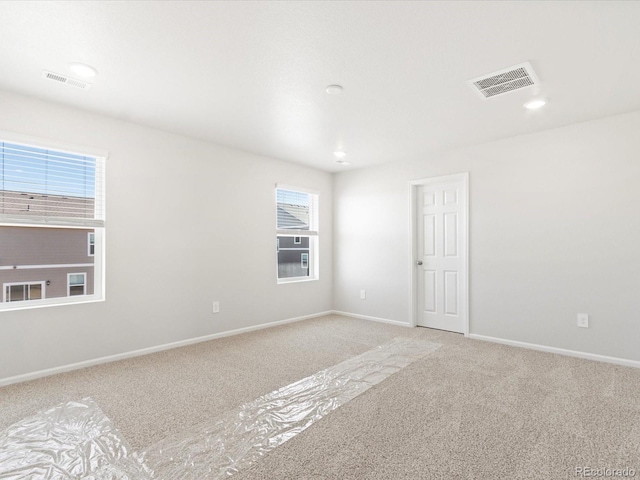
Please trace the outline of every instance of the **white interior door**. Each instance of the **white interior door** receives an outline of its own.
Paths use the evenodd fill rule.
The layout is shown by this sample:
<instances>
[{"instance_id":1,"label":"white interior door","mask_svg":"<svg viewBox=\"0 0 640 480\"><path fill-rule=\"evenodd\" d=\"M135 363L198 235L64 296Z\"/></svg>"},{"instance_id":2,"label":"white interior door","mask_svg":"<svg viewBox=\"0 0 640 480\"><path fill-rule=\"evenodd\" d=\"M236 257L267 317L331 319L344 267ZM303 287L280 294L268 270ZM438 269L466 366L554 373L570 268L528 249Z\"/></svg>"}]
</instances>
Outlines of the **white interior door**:
<instances>
[{"instance_id":1,"label":"white interior door","mask_svg":"<svg viewBox=\"0 0 640 480\"><path fill-rule=\"evenodd\" d=\"M433 179L417 187L416 202L416 236L417 324L421 326L468 334L467 319L467 195L467 186L466 177L459 178L443 177L441 181Z\"/></svg>"}]
</instances>

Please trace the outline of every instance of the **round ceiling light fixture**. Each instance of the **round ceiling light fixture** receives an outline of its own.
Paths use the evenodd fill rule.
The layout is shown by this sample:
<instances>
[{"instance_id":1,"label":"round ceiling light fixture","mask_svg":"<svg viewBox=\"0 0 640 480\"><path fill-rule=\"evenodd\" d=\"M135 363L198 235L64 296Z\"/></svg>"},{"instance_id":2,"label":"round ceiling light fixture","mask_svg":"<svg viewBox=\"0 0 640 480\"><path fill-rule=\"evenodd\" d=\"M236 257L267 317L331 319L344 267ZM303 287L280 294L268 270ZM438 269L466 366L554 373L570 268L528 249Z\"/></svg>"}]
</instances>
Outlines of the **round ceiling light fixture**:
<instances>
[{"instance_id":1,"label":"round ceiling light fixture","mask_svg":"<svg viewBox=\"0 0 640 480\"><path fill-rule=\"evenodd\" d=\"M337 159L342 159L346 156L346 152L342 151L334 151L333 153L335 157L339 158Z\"/></svg>"},{"instance_id":2,"label":"round ceiling light fixture","mask_svg":"<svg viewBox=\"0 0 640 480\"><path fill-rule=\"evenodd\" d=\"M84 77L95 77L98 73L97 69L89 65L82 63L73 62L68 64L71 71L77 75Z\"/></svg>"},{"instance_id":3,"label":"round ceiling light fixture","mask_svg":"<svg viewBox=\"0 0 640 480\"><path fill-rule=\"evenodd\" d=\"M342 93L343 89L343 87L339 85L335 84L336 85L330 85L326 87L326 92L331 95L338 95Z\"/></svg>"},{"instance_id":4,"label":"round ceiling light fixture","mask_svg":"<svg viewBox=\"0 0 640 480\"><path fill-rule=\"evenodd\" d=\"M546 104L546 100L542 99L537 99L528 102L524 104L524 107L530 110L534 110L538 109L542 107Z\"/></svg>"}]
</instances>

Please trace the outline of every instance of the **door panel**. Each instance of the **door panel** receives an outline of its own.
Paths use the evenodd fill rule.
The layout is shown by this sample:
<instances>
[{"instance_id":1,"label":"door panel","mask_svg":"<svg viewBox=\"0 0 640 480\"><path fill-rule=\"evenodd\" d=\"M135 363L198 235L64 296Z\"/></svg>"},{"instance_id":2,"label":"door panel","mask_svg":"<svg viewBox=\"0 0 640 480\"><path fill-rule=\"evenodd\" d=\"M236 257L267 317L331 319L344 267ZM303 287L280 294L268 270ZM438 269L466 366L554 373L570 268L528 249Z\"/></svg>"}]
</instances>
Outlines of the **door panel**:
<instances>
[{"instance_id":1,"label":"door panel","mask_svg":"<svg viewBox=\"0 0 640 480\"><path fill-rule=\"evenodd\" d=\"M458 248L458 235L457 233L458 213L444 213L444 256L454 257L457 256Z\"/></svg>"},{"instance_id":2,"label":"door panel","mask_svg":"<svg viewBox=\"0 0 640 480\"><path fill-rule=\"evenodd\" d=\"M466 287L467 242L466 221L466 184L464 180L453 181L449 180L436 181L417 187L416 210L417 258L422 264L417 266L417 325L463 333L466 327L467 296Z\"/></svg>"},{"instance_id":3,"label":"door panel","mask_svg":"<svg viewBox=\"0 0 640 480\"><path fill-rule=\"evenodd\" d=\"M432 270L424 270L424 288L423 292L424 298L424 310L431 313L436 313L436 304L437 306L436 297L436 276L437 272Z\"/></svg>"},{"instance_id":4,"label":"door panel","mask_svg":"<svg viewBox=\"0 0 640 480\"><path fill-rule=\"evenodd\" d=\"M458 193L457 189L451 189L449 190L445 190L444 193L444 202L443 200L444 205L448 205L457 204L458 202Z\"/></svg>"},{"instance_id":5,"label":"door panel","mask_svg":"<svg viewBox=\"0 0 640 480\"><path fill-rule=\"evenodd\" d=\"M436 252L436 215L424 215L424 256L435 256Z\"/></svg>"},{"instance_id":6,"label":"door panel","mask_svg":"<svg viewBox=\"0 0 640 480\"><path fill-rule=\"evenodd\" d=\"M458 272L452 271L444 271L444 293L445 297L444 308L445 306L444 313L450 315L458 315Z\"/></svg>"}]
</instances>

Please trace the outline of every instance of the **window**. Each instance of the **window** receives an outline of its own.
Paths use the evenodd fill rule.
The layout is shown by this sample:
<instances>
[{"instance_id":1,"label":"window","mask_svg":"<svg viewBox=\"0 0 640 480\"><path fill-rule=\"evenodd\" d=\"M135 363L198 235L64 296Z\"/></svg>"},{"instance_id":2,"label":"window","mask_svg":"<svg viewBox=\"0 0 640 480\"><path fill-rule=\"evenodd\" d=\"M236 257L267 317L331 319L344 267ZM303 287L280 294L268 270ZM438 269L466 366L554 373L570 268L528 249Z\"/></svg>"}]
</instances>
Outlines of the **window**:
<instances>
[{"instance_id":1,"label":"window","mask_svg":"<svg viewBox=\"0 0 640 480\"><path fill-rule=\"evenodd\" d=\"M86 291L86 273L75 273L71 274L68 274L68 296L85 295Z\"/></svg>"},{"instance_id":2,"label":"window","mask_svg":"<svg viewBox=\"0 0 640 480\"><path fill-rule=\"evenodd\" d=\"M3 302L12 302L32 300L38 300L44 298L45 286L44 280L39 282L19 283L3 283Z\"/></svg>"},{"instance_id":3,"label":"window","mask_svg":"<svg viewBox=\"0 0 640 480\"><path fill-rule=\"evenodd\" d=\"M276 211L277 275L278 283L283 283L307 280L314 280L318 278L318 195L295 187L287 187L279 185L276 189Z\"/></svg>"},{"instance_id":4,"label":"window","mask_svg":"<svg viewBox=\"0 0 640 480\"><path fill-rule=\"evenodd\" d=\"M0 236L2 240L2 254L0 258L0 281L3 285L2 310L102 300L104 271L103 245L104 233L104 163L106 155L69 148L48 145L44 142L24 142L22 138L17 141L13 139L0 139Z\"/></svg>"},{"instance_id":5,"label":"window","mask_svg":"<svg viewBox=\"0 0 640 480\"><path fill-rule=\"evenodd\" d=\"M88 235L88 256L94 256L95 254L95 232L89 232Z\"/></svg>"}]
</instances>

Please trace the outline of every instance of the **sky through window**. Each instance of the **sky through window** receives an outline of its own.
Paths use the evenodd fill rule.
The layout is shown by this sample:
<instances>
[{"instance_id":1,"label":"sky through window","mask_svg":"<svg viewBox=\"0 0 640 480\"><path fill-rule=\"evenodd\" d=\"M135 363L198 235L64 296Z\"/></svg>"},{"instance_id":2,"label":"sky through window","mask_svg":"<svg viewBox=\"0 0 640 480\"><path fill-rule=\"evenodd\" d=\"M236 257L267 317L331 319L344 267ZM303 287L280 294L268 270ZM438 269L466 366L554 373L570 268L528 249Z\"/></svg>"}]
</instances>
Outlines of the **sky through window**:
<instances>
[{"instance_id":1,"label":"sky through window","mask_svg":"<svg viewBox=\"0 0 640 480\"><path fill-rule=\"evenodd\" d=\"M5 142L0 142L0 190L32 194L53 195L66 197L95 198L95 181L96 159L91 157Z\"/></svg>"}]
</instances>

